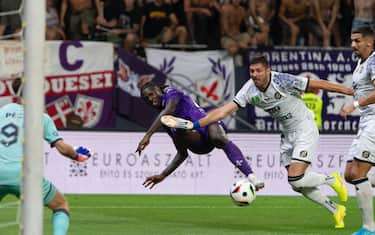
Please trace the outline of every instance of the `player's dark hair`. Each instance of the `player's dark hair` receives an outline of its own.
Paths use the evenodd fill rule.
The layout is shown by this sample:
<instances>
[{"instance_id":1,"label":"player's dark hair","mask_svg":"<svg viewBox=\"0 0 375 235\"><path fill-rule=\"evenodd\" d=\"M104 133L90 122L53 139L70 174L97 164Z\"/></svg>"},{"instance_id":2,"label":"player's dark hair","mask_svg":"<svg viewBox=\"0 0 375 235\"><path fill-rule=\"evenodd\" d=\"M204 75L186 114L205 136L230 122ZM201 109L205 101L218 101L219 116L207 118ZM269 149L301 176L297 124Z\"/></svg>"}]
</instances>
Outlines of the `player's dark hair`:
<instances>
[{"instance_id":1,"label":"player's dark hair","mask_svg":"<svg viewBox=\"0 0 375 235\"><path fill-rule=\"evenodd\" d=\"M165 88L169 86L166 85L160 86L152 82L148 82L144 84L141 88L140 93L141 91L141 96L143 96L143 91L149 88L152 88L159 87L163 92Z\"/></svg>"},{"instance_id":2,"label":"player's dark hair","mask_svg":"<svg viewBox=\"0 0 375 235\"><path fill-rule=\"evenodd\" d=\"M22 82L21 78L17 77L19 78L14 79L12 83L12 88L14 93L20 95L22 94L22 89L19 93L19 89L21 88Z\"/></svg>"},{"instance_id":3,"label":"player's dark hair","mask_svg":"<svg viewBox=\"0 0 375 235\"><path fill-rule=\"evenodd\" d=\"M362 36L367 37L365 36L370 36L374 38L374 30L369 26L364 26L360 27L353 29L351 33L353 34L354 33L362 34Z\"/></svg>"},{"instance_id":4,"label":"player's dark hair","mask_svg":"<svg viewBox=\"0 0 375 235\"><path fill-rule=\"evenodd\" d=\"M259 54L258 54L253 57L252 58L250 61L250 65L255 64L259 64L259 63L264 65L265 67L269 67L269 63L265 55Z\"/></svg>"},{"instance_id":5,"label":"player's dark hair","mask_svg":"<svg viewBox=\"0 0 375 235\"><path fill-rule=\"evenodd\" d=\"M141 96L143 96L143 91L149 88L153 88L158 86L154 83L152 82L148 82L144 84L141 88L140 93L141 91Z\"/></svg>"}]
</instances>

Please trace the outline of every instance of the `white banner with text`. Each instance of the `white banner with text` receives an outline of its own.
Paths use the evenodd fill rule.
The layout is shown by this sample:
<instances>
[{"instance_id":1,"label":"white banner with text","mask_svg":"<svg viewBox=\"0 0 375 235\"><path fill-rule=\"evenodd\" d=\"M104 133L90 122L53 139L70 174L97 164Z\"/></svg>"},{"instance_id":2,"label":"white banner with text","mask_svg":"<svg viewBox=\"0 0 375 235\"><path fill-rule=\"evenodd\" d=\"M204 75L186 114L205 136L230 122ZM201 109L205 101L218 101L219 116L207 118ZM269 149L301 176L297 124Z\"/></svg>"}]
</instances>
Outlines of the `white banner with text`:
<instances>
[{"instance_id":1,"label":"white banner with text","mask_svg":"<svg viewBox=\"0 0 375 235\"><path fill-rule=\"evenodd\" d=\"M169 164L175 155L176 151L170 137L163 133L157 133L152 136L150 144L140 156L134 152L144 133L114 132L82 132L62 131L61 134L65 141L75 146L82 145L89 147L94 154L89 161L82 163L75 162L59 156L57 150L49 148L46 143L45 162L45 176L59 188L64 193L93 194L206 194L221 195L228 194L230 186L237 180L244 177L230 162L222 150L216 149L207 155L197 155L193 154L173 173L151 190L144 188L142 184L147 176L158 174ZM280 137L276 134L240 134L229 134L229 138L240 148L257 175L265 180L265 188L257 194L261 195L297 195L288 184L286 170L280 165L279 156L279 145ZM321 135L318 153L312 167L313 171L329 174L335 170L343 174L346 162L346 155L354 135ZM329 186L322 186L322 191L330 195L334 195L334 191ZM354 187L347 184L350 194L354 196Z\"/></svg>"}]
</instances>

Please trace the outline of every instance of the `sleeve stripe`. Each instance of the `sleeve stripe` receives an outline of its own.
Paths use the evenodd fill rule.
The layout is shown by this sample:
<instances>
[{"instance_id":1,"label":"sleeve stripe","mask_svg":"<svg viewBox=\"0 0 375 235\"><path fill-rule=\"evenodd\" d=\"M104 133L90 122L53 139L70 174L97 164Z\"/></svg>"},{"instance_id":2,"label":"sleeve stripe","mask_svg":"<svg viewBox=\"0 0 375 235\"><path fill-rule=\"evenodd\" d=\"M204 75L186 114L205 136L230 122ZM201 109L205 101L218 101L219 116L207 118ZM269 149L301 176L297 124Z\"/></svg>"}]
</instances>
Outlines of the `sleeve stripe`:
<instances>
[{"instance_id":1,"label":"sleeve stripe","mask_svg":"<svg viewBox=\"0 0 375 235\"><path fill-rule=\"evenodd\" d=\"M233 101L239 108L243 108L236 99L233 99Z\"/></svg>"},{"instance_id":2,"label":"sleeve stripe","mask_svg":"<svg viewBox=\"0 0 375 235\"><path fill-rule=\"evenodd\" d=\"M58 138L52 142L50 144L51 148L53 148L55 143L60 140L62 140L62 138L60 137Z\"/></svg>"},{"instance_id":3,"label":"sleeve stripe","mask_svg":"<svg viewBox=\"0 0 375 235\"><path fill-rule=\"evenodd\" d=\"M306 84L305 92L309 91L308 90L310 79L308 78L306 79L308 80Z\"/></svg>"}]
</instances>

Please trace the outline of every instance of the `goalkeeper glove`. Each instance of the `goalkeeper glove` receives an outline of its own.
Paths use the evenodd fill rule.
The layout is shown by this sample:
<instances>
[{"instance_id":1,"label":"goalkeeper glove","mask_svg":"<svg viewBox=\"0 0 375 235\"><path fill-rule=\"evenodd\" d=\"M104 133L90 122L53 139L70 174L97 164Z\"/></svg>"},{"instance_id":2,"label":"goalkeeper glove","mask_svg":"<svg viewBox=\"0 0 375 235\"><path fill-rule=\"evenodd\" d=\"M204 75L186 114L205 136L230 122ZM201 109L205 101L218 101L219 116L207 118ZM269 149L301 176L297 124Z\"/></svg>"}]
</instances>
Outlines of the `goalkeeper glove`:
<instances>
[{"instance_id":1,"label":"goalkeeper glove","mask_svg":"<svg viewBox=\"0 0 375 235\"><path fill-rule=\"evenodd\" d=\"M88 160L91 156L90 150L82 146L78 146L80 147L75 148L76 156L74 160L81 162Z\"/></svg>"}]
</instances>

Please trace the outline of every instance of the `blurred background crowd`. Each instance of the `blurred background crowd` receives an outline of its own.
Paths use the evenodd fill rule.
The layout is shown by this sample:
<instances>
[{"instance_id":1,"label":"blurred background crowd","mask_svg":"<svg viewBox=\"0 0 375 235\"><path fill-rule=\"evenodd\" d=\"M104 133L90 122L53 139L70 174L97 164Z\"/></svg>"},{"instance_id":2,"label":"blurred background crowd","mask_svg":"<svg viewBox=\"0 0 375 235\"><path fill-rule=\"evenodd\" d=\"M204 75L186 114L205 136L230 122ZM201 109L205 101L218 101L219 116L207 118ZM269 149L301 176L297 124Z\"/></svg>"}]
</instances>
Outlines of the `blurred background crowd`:
<instances>
[{"instance_id":1,"label":"blurred background crowd","mask_svg":"<svg viewBox=\"0 0 375 235\"><path fill-rule=\"evenodd\" d=\"M47 0L46 35L46 40L88 40L113 42L116 46L125 48L132 53L142 54L142 48L149 46L175 48L183 50L196 49L226 49L230 55L236 55L240 50L252 47L297 46L341 47L350 45L350 32L353 27L365 24L374 26L375 0L204 0ZM0 16L0 38L6 39L18 37L21 26L20 14L13 14ZM20 8L21 0L0 0L0 6L1 12L16 10Z\"/></svg>"}]
</instances>

